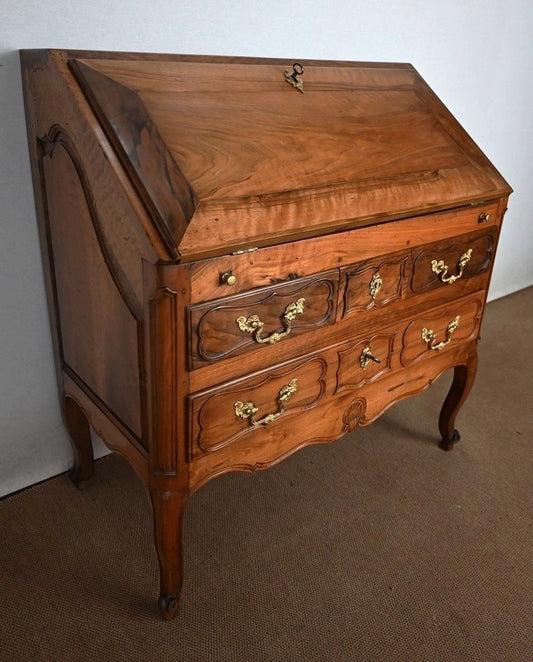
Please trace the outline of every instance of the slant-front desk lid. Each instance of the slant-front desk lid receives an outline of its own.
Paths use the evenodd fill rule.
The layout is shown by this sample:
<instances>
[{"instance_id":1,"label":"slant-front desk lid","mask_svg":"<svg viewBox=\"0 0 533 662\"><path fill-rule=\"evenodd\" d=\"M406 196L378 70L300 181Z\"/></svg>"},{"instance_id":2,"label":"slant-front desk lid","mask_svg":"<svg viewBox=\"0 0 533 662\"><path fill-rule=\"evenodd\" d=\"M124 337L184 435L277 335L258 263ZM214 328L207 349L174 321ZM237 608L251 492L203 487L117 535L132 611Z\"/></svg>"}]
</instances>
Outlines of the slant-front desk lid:
<instances>
[{"instance_id":1,"label":"slant-front desk lid","mask_svg":"<svg viewBox=\"0 0 533 662\"><path fill-rule=\"evenodd\" d=\"M402 217L484 201L510 193L509 186L410 64L311 61L276 60L98 53L73 53L69 64L175 259L188 260L280 243Z\"/></svg>"}]
</instances>

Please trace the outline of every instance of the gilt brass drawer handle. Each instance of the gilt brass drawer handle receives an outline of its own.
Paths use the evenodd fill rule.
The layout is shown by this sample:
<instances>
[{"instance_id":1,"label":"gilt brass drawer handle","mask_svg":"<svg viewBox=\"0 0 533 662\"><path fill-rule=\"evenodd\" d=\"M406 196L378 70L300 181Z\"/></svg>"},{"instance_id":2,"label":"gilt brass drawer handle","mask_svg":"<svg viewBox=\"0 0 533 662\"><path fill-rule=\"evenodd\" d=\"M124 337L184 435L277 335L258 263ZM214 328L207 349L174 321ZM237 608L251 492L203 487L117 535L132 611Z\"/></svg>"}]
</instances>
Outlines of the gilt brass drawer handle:
<instances>
[{"instance_id":1,"label":"gilt brass drawer handle","mask_svg":"<svg viewBox=\"0 0 533 662\"><path fill-rule=\"evenodd\" d=\"M253 334L254 340L260 344L267 343L274 344L290 333L292 327L292 323L296 315L304 313L304 308L305 298L299 298L298 300L290 304L286 307L282 317L284 328L284 332L274 332L267 336L261 336L265 324L261 321L257 315L251 315L247 318L243 316L238 317L236 321L241 331Z\"/></svg>"},{"instance_id":2,"label":"gilt brass drawer handle","mask_svg":"<svg viewBox=\"0 0 533 662\"><path fill-rule=\"evenodd\" d=\"M365 370L369 362L372 361L379 364L382 361L373 355L369 346L366 346L363 350L359 358L359 362L362 369Z\"/></svg>"},{"instance_id":3,"label":"gilt brass drawer handle","mask_svg":"<svg viewBox=\"0 0 533 662\"><path fill-rule=\"evenodd\" d=\"M436 343L436 335L432 329L423 328L421 334L423 341L428 344L428 349L440 351L451 342L453 334L459 325L460 316L458 316L448 323L446 334L446 340Z\"/></svg>"},{"instance_id":4,"label":"gilt brass drawer handle","mask_svg":"<svg viewBox=\"0 0 533 662\"><path fill-rule=\"evenodd\" d=\"M470 261L472 254L472 249L468 249L460 258L457 264L458 273L447 277L448 267L443 260L438 261L433 259L431 263L432 268L432 272L439 276L441 281L447 284L451 284L458 280L462 277L466 264Z\"/></svg>"},{"instance_id":5,"label":"gilt brass drawer handle","mask_svg":"<svg viewBox=\"0 0 533 662\"><path fill-rule=\"evenodd\" d=\"M268 424L282 416L285 410L285 404L297 390L297 377L281 388L277 397L278 411L267 415L256 421L255 416L259 409L250 401L244 403L240 401L234 402L234 412L237 417L243 419L250 419L252 426L268 425Z\"/></svg>"}]
</instances>

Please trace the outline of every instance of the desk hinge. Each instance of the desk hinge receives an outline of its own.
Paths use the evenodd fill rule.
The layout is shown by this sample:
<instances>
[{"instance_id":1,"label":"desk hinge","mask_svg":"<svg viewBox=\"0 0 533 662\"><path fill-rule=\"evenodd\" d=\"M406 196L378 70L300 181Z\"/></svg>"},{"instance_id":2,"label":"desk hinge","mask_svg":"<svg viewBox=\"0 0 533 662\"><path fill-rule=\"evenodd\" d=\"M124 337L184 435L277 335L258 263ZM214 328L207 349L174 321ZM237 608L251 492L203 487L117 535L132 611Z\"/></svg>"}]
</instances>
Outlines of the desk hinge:
<instances>
[{"instance_id":1,"label":"desk hinge","mask_svg":"<svg viewBox=\"0 0 533 662\"><path fill-rule=\"evenodd\" d=\"M250 248L237 251L233 252L232 255L238 255L246 253L250 253L258 250L257 246L252 248Z\"/></svg>"}]
</instances>

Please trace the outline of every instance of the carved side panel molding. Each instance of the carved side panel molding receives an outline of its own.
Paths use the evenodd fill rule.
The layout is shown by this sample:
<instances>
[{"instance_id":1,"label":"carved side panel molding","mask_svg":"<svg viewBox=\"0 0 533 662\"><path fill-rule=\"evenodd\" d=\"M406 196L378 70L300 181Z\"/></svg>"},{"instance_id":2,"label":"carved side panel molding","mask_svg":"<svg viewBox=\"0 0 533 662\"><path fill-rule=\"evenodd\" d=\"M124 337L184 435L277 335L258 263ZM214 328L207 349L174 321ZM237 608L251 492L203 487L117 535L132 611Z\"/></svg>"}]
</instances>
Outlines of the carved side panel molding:
<instances>
[{"instance_id":1,"label":"carved side panel molding","mask_svg":"<svg viewBox=\"0 0 533 662\"><path fill-rule=\"evenodd\" d=\"M63 149L68 156L78 176L92 224L104 259L116 287L128 308L137 321L142 320L142 303L135 294L124 273L119 260L112 251L106 239L87 174L72 140L66 131L59 125L53 125L45 136L37 139L40 162L40 170L46 182L45 169L43 165L45 158L53 159L58 149ZM47 204L46 211L49 215L49 209Z\"/></svg>"},{"instance_id":2,"label":"carved side panel molding","mask_svg":"<svg viewBox=\"0 0 533 662\"><path fill-rule=\"evenodd\" d=\"M72 139L60 125L53 125L45 136L37 139L38 165L41 177L45 232L48 236L48 253L58 336L58 351L62 371L68 373L97 405L105 404L137 440L143 443L145 428L142 403L145 398L142 376L144 361L142 302L138 299L106 237L87 173Z\"/></svg>"},{"instance_id":3,"label":"carved side panel molding","mask_svg":"<svg viewBox=\"0 0 533 662\"><path fill-rule=\"evenodd\" d=\"M153 470L156 474L172 476L177 474L178 453L177 426L178 419L177 404L178 391L177 386L177 292L167 287L162 287L157 290L149 301L149 318L151 343L151 386L153 407L157 410L152 412L152 446L151 459Z\"/></svg>"}]
</instances>

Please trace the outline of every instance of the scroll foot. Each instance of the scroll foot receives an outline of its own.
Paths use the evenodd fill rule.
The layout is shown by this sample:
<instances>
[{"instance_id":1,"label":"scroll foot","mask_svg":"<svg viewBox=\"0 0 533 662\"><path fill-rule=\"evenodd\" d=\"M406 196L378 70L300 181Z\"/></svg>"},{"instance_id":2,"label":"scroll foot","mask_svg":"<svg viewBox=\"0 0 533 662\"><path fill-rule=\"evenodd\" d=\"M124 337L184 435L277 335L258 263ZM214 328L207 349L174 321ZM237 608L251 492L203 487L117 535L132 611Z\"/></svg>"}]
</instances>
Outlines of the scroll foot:
<instances>
[{"instance_id":1,"label":"scroll foot","mask_svg":"<svg viewBox=\"0 0 533 662\"><path fill-rule=\"evenodd\" d=\"M448 451L452 450L454 445L461 439L460 435L458 430L454 430L454 431L450 439L443 438L439 444L439 448L443 450Z\"/></svg>"},{"instance_id":2,"label":"scroll foot","mask_svg":"<svg viewBox=\"0 0 533 662\"><path fill-rule=\"evenodd\" d=\"M164 620L171 620L176 617L179 613L179 593L174 595L160 595L159 600L159 608L161 615Z\"/></svg>"}]
</instances>

